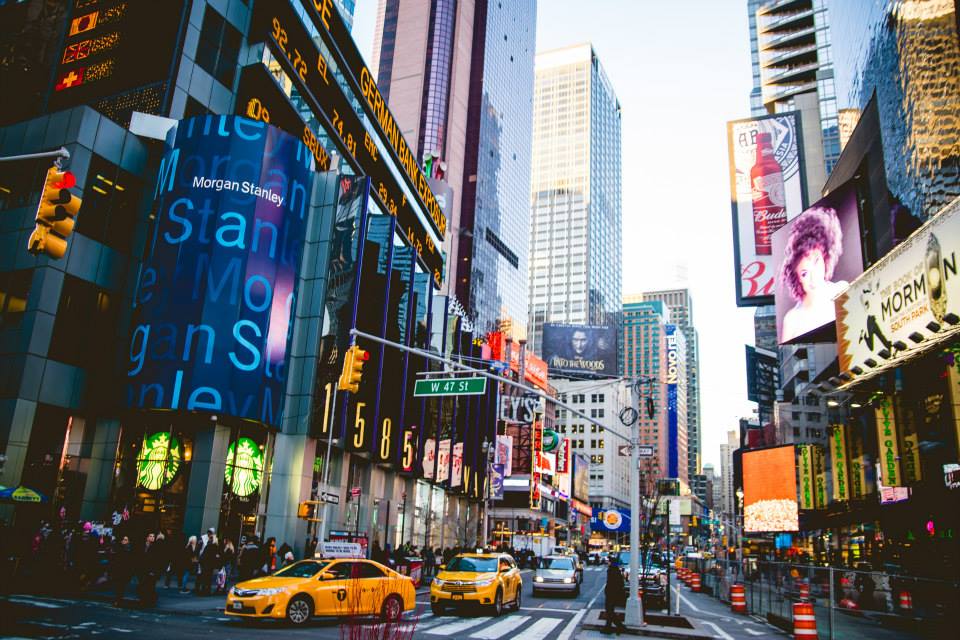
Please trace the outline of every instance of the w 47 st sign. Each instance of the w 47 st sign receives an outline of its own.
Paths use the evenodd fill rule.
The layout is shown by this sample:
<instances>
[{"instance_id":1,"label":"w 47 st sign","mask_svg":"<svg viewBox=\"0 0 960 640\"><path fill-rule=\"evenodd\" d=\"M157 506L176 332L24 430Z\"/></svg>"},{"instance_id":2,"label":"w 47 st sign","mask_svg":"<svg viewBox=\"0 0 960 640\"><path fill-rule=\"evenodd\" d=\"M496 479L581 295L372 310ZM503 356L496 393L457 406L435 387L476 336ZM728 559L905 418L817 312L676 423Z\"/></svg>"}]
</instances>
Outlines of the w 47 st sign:
<instances>
[{"instance_id":1,"label":"w 47 st sign","mask_svg":"<svg viewBox=\"0 0 960 640\"><path fill-rule=\"evenodd\" d=\"M471 377L469 378L454 378L419 380L415 381L414 396L427 396L482 395L486 390L486 377Z\"/></svg>"}]
</instances>

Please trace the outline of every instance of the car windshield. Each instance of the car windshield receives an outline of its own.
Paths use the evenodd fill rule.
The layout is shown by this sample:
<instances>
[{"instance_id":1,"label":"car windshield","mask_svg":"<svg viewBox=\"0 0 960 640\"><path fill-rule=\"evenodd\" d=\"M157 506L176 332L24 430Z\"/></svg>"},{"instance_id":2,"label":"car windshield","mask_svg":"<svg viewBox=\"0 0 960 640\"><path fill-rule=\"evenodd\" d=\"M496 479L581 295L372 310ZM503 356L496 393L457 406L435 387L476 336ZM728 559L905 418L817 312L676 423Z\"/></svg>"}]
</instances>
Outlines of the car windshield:
<instances>
[{"instance_id":1,"label":"car windshield","mask_svg":"<svg viewBox=\"0 0 960 640\"><path fill-rule=\"evenodd\" d=\"M570 570L574 569L572 560L565 558L543 558L541 564L541 569L560 570Z\"/></svg>"},{"instance_id":2,"label":"car windshield","mask_svg":"<svg viewBox=\"0 0 960 640\"><path fill-rule=\"evenodd\" d=\"M329 562L307 561L299 561L273 574L278 577L299 578L309 578L314 576L329 564Z\"/></svg>"},{"instance_id":3,"label":"car windshield","mask_svg":"<svg viewBox=\"0 0 960 640\"><path fill-rule=\"evenodd\" d=\"M496 558L457 556L446 566L446 571L479 572L496 572L498 567L498 562Z\"/></svg>"}]
</instances>

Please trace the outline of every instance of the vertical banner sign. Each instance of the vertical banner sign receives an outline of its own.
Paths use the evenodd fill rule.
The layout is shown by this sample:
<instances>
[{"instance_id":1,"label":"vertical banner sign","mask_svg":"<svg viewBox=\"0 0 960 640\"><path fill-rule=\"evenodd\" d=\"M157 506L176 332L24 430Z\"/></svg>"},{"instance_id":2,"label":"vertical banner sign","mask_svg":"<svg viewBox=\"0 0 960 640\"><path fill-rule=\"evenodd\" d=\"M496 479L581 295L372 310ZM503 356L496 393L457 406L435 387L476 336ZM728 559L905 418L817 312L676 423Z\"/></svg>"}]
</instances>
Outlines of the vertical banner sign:
<instances>
[{"instance_id":1,"label":"vertical banner sign","mask_svg":"<svg viewBox=\"0 0 960 640\"><path fill-rule=\"evenodd\" d=\"M797 449L799 461L798 470L799 500L801 509L815 509L813 469L813 455L812 451L813 445L805 444L797 445Z\"/></svg>"},{"instance_id":2,"label":"vertical banner sign","mask_svg":"<svg viewBox=\"0 0 960 640\"><path fill-rule=\"evenodd\" d=\"M570 465L569 461L570 455L570 441L566 438L561 438L560 444L558 448L557 456L556 471L559 474L567 474L570 470Z\"/></svg>"},{"instance_id":3,"label":"vertical banner sign","mask_svg":"<svg viewBox=\"0 0 960 640\"><path fill-rule=\"evenodd\" d=\"M529 504L531 509L536 510L540 509L540 481L541 477L538 466L535 462L539 460L542 449L542 423L540 419L535 419L531 426L532 432L532 449Z\"/></svg>"},{"instance_id":4,"label":"vertical banner sign","mask_svg":"<svg viewBox=\"0 0 960 640\"><path fill-rule=\"evenodd\" d=\"M774 305L775 263L772 248L772 237L775 231L801 213L805 207L805 186L799 113L791 112L727 123L736 277L737 306Z\"/></svg>"},{"instance_id":5,"label":"vertical banner sign","mask_svg":"<svg viewBox=\"0 0 960 640\"><path fill-rule=\"evenodd\" d=\"M512 473L513 441L513 437L508 435L496 435L496 442L495 464L503 464L504 476L509 477Z\"/></svg>"},{"instance_id":6,"label":"vertical banner sign","mask_svg":"<svg viewBox=\"0 0 960 640\"><path fill-rule=\"evenodd\" d=\"M679 376L678 371L678 364L679 354L676 334L677 332L677 325L667 324L665 328L667 364L666 380L667 406L668 456L668 478L680 478L679 442L678 385ZM683 459L682 463L686 465L687 461Z\"/></svg>"},{"instance_id":7,"label":"vertical banner sign","mask_svg":"<svg viewBox=\"0 0 960 640\"><path fill-rule=\"evenodd\" d=\"M878 438L879 459L878 466L883 485L889 487L904 486L901 475L899 449L897 437L897 427L892 396L884 395L879 401L875 409L875 415Z\"/></svg>"},{"instance_id":8,"label":"vertical banner sign","mask_svg":"<svg viewBox=\"0 0 960 640\"><path fill-rule=\"evenodd\" d=\"M441 483L447 481L449 477L451 457L451 443L450 439L440 440L437 452L437 467L436 482Z\"/></svg>"},{"instance_id":9,"label":"vertical banner sign","mask_svg":"<svg viewBox=\"0 0 960 640\"><path fill-rule=\"evenodd\" d=\"M829 427L829 435L831 455L833 492L833 500L838 502L849 500L849 480L846 437L845 426L839 424Z\"/></svg>"},{"instance_id":10,"label":"vertical banner sign","mask_svg":"<svg viewBox=\"0 0 960 640\"><path fill-rule=\"evenodd\" d=\"M957 448L954 455L960 460L960 358L955 357L954 365L948 366L949 396L949 400L951 405Z\"/></svg>"},{"instance_id":11,"label":"vertical banner sign","mask_svg":"<svg viewBox=\"0 0 960 640\"><path fill-rule=\"evenodd\" d=\"M853 423L847 426L847 436L850 476L849 490L850 498L855 499L864 498L868 492L865 469L866 465L863 434L859 423Z\"/></svg>"},{"instance_id":12,"label":"vertical banner sign","mask_svg":"<svg viewBox=\"0 0 960 640\"><path fill-rule=\"evenodd\" d=\"M815 501L815 508L820 509L825 509L828 505L827 485L826 456L824 448L819 445L813 445L812 454L813 462Z\"/></svg>"},{"instance_id":13,"label":"vertical banner sign","mask_svg":"<svg viewBox=\"0 0 960 640\"><path fill-rule=\"evenodd\" d=\"M423 477L431 480L435 477L436 455L436 441L432 438L427 438L424 442L424 451L422 460L423 472Z\"/></svg>"},{"instance_id":14,"label":"vertical banner sign","mask_svg":"<svg viewBox=\"0 0 960 640\"><path fill-rule=\"evenodd\" d=\"M492 484L491 491L491 497L495 500L502 500L504 496L504 488L503 483L505 474L504 473L504 465L501 463L496 463L491 466L491 480Z\"/></svg>"},{"instance_id":15,"label":"vertical banner sign","mask_svg":"<svg viewBox=\"0 0 960 640\"><path fill-rule=\"evenodd\" d=\"M127 404L130 408L204 412L256 421L278 429L281 424L298 270L305 237L315 163L313 156L301 141L268 124L236 116L203 116L181 121L169 135L157 183L158 216L139 279L129 351Z\"/></svg>"},{"instance_id":16,"label":"vertical banner sign","mask_svg":"<svg viewBox=\"0 0 960 640\"><path fill-rule=\"evenodd\" d=\"M897 421L901 434L902 454L901 458L903 481L905 485L912 485L920 482L922 478L919 445L919 438L917 428L917 415L916 410L903 395L899 395L894 398L894 404L896 411Z\"/></svg>"},{"instance_id":17,"label":"vertical banner sign","mask_svg":"<svg viewBox=\"0 0 960 640\"><path fill-rule=\"evenodd\" d=\"M453 445L452 469L450 481L450 487L458 487L461 485L463 465L463 442L458 442Z\"/></svg>"}]
</instances>

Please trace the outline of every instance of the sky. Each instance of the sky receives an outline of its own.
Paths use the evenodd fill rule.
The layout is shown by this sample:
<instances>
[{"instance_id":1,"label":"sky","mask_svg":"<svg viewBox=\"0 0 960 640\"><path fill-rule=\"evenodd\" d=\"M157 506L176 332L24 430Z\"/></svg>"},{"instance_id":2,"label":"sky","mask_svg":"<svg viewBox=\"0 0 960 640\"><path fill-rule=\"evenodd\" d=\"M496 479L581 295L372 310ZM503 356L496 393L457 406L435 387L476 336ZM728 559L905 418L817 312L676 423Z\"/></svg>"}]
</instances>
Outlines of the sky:
<instances>
[{"instance_id":1,"label":"sky","mask_svg":"<svg viewBox=\"0 0 960 640\"><path fill-rule=\"evenodd\" d=\"M693 322L699 333L701 404L702 461L719 467L719 446L728 430L738 428L738 418L754 414L756 405L747 400L744 344L753 344L753 310L736 308L726 128L726 121L748 117L751 74L746 0L688 0L682 3L659 0L542 0L538 1L537 52L590 41L617 94L622 112L623 295L665 288L688 287L693 299ZM353 35L369 64L373 41L377 0L357 0Z\"/></svg>"}]
</instances>

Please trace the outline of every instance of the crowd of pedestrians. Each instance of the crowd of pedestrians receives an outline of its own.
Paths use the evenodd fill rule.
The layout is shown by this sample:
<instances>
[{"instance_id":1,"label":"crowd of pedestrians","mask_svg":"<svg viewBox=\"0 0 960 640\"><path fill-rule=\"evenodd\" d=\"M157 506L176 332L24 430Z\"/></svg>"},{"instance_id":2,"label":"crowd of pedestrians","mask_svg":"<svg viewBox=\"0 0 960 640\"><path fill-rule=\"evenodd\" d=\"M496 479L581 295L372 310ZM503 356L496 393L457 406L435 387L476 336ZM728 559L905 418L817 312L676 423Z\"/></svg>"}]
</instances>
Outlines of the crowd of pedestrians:
<instances>
[{"instance_id":1,"label":"crowd of pedestrians","mask_svg":"<svg viewBox=\"0 0 960 640\"><path fill-rule=\"evenodd\" d=\"M158 583L167 590L178 589L181 594L210 595L225 594L229 586L236 582L271 573L295 561L294 549L286 543L278 544L274 537L261 542L256 536L241 537L237 544L229 537L219 537L213 527L201 535L174 535L160 531L137 534L120 528L114 532L97 527L88 522L70 526L55 526L43 521L33 534L20 536L0 525L0 544L2 548L2 582L35 592L95 591L112 595L115 605L122 605L128 590L134 584L139 605L149 607L156 604ZM311 541L307 540L307 548L312 557Z\"/></svg>"}]
</instances>

